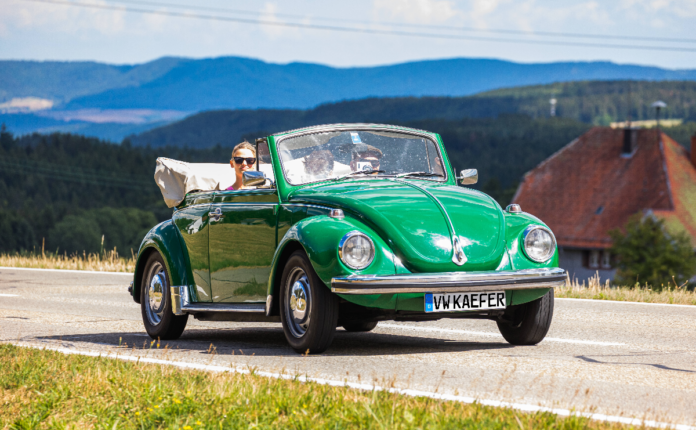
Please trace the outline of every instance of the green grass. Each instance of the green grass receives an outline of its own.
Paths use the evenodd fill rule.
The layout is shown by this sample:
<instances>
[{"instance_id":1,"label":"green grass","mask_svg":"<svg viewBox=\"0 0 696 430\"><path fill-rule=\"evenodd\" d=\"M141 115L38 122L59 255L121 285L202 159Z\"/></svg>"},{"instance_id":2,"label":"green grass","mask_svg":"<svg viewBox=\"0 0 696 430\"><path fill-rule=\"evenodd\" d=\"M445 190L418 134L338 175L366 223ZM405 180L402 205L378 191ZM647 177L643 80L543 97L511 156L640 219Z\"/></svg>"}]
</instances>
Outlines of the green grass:
<instances>
[{"instance_id":1,"label":"green grass","mask_svg":"<svg viewBox=\"0 0 696 430\"><path fill-rule=\"evenodd\" d=\"M366 391L263 377L255 374L215 373L182 370L171 366L147 365L113 359L80 356L0 344L0 429L56 428L171 428L175 429L266 428L299 428L434 429L449 428L512 429L551 428L555 429L618 428L623 426L598 422L579 417L561 417L548 413L527 414L509 409L412 397L380 391Z\"/></svg>"}]
</instances>

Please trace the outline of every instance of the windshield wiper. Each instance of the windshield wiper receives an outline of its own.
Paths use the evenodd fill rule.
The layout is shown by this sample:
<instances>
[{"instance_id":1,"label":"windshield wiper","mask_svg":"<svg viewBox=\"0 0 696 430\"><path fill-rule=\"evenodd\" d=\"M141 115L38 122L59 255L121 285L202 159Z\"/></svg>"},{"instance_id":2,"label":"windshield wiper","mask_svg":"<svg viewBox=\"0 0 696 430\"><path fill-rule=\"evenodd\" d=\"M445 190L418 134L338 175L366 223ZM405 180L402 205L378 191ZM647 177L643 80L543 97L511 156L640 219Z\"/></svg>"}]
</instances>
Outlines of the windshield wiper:
<instances>
[{"instance_id":1,"label":"windshield wiper","mask_svg":"<svg viewBox=\"0 0 696 430\"><path fill-rule=\"evenodd\" d=\"M444 175L439 173L429 172L419 171L415 171L417 172L413 172L401 173L394 176L398 178L410 176L435 176L444 177Z\"/></svg>"},{"instance_id":2,"label":"windshield wiper","mask_svg":"<svg viewBox=\"0 0 696 430\"><path fill-rule=\"evenodd\" d=\"M386 171L382 170L363 170L359 171L355 171L339 177L333 178L332 181L336 181L349 177L364 174L380 173L384 173Z\"/></svg>"}]
</instances>

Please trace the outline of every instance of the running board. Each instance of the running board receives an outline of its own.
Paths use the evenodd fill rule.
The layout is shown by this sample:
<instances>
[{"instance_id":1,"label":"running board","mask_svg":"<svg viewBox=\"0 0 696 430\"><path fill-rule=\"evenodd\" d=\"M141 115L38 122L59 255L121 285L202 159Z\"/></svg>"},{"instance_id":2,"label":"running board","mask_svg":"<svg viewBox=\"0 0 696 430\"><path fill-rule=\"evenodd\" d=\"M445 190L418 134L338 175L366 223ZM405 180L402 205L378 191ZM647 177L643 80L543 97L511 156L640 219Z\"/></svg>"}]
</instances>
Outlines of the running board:
<instances>
[{"instance_id":1,"label":"running board","mask_svg":"<svg viewBox=\"0 0 696 430\"><path fill-rule=\"evenodd\" d=\"M189 291L188 286L174 286L170 288L172 304L172 310L175 315L183 315L191 313L210 313L261 313L265 315L266 309L265 303L192 303L189 298Z\"/></svg>"}]
</instances>

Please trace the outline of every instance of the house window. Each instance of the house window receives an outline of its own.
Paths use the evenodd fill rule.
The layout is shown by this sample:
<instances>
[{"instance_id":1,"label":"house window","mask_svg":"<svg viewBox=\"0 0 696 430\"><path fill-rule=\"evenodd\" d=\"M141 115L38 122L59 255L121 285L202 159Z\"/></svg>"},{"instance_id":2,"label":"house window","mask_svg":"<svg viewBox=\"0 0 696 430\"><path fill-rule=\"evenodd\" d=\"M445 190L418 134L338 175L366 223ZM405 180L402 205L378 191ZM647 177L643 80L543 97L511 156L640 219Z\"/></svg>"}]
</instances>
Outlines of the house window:
<instances>
[{"instance_id":1,"label":"house window","mask_svg":"<svg viewBox=\"0 0 696 430\"><path fill-rule=\"evenodd\" d=\"M604 269L610 269L612 268L611 263L611 256L610 252L607 251L603 251L601 257L601 268Z\"/></svg>"},{"instance_id":2,"label":"house window","mask_svg":"<svg viewBox=\"0 0 696 430\"><path fill-rule=\"evenodd\" d=\"M589 268L594 269L599 269L600 265L600 251L596 250L591 250L589 253L588 266Z\"/></svg>"}]
</instances>

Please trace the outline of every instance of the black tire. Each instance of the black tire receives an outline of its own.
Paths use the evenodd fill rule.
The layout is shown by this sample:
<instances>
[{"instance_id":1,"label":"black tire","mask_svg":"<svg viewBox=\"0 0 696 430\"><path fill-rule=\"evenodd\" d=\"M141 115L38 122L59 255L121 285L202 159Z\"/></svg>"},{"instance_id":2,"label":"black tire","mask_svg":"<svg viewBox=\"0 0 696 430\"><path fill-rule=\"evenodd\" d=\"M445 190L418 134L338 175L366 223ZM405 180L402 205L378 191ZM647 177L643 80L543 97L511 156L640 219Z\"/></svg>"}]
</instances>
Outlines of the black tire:
<instances>
[{"instance_id":1,"label":"black tire","mask_svg":"<svg viewBox=\"0 0 696 430\"><path fill-rule=\"evenodd\" d=\"M497 324L502 335L510 344L517 345L535 345L542 341L548 332L552 321L554 304L554 290L550 288L549 292L542 297L534 301L518 305L509 306L506 310L504 316L505 321L498 321Z\"/></svg>"},{"instance_id":2,"label":"black tire","mask_svg":"<svg viewBox=\"0 0 696 430\"><path fill-rule=\"evenodd\" d=\"M372 330L377 326L377 321L371 322L352 322L343 324L344 329L349 332L368 332Z\"/></svg>"},{"instance_id":3,"label":"black tire","mask_svg":"<svg viewBox=\"0 0 696 430\"><path fill-rule=\"evenodd\" d=\"M179 339L186 326L189 315L178 316L173 314L170 289L170 277L167 271L166 266L159 252L153 252L147 259L140 289L141 303L141 312L145 328L149 336L154 339L169 340Z\"/></svg>"},{"instance_id":4,"label":"black tire","mask_svg":"<svg viewBox=\"0 0 696 430\"><path fill-rule=\"evenodd\" d=\"M295 352L315 354L325 351L330 345L335 335L338 318L339 300L317 276L304 252L300 250L293 253L288 260L283 271L280 288L280 311L282 324L286 339Z\"/></svg>"}]
</instances>

